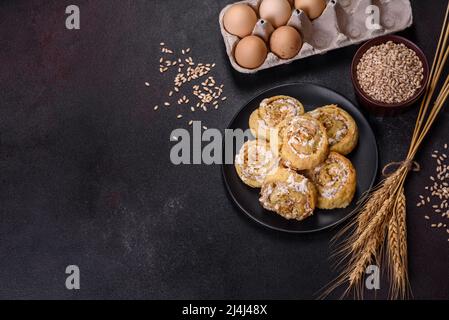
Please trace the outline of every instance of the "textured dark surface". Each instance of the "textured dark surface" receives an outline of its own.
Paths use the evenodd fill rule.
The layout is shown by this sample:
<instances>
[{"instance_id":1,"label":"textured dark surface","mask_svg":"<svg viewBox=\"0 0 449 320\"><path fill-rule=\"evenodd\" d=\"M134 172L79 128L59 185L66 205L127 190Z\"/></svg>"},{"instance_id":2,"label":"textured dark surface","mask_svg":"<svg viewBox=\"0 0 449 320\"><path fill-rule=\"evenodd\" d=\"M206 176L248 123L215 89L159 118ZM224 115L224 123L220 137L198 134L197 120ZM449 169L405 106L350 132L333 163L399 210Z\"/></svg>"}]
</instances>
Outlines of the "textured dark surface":
<instances>
[{"instance_id":1,"label":"textured dark surface","mask_svg":"<svg viewBox=\"0 0 449 320\"><path fill-rule=\"evenodd\" d=\"M72 1L25 1L7 0L0 3L0 261L0 298L265 298L288 299L314 298L316 292L336 275L329 265L329 241L335 231L300 236L284 234L268 230L251 221L232 206L225 191L219 166L173 166L169 160L171 130L187 122L175 119L179 109L153 111L153 105L163 103L172 83L170 77L161 77L158 71L159 41L175 49L192 47L192 57L205 62L216 62L215 77L224 83L228 99L218 111L201 113L200 119L209 127L224 128L243 103L259 92L278 84L300 81L322 84L354 99L349 66L357 47L350 47L250 76L243 76L233 71L227 60L217 22L218 13L229 1L122 0L74 1L81 8L81 31L65 30L65 9ZM445 110L417 159L424 167L420 173L412 175L408 182L410 278L415 298L449 298L449 248L445 230L434 231L423 217L425 210L415 208L416 200L434 167L429 152L447 142L449 115ZM416 116L416 109L396 118L369 118L378 139L381 165L404 157ZM417 43L431 60L436 44L446 1L415 1L414 5L415 25L401 34ZM81 291L65 290L65 266L75 264L81 268ZM388 291L384 284L378 296L384 297ZM144 86L145 81L152 83L150 89Z\"/></svg>"}]
</instances>

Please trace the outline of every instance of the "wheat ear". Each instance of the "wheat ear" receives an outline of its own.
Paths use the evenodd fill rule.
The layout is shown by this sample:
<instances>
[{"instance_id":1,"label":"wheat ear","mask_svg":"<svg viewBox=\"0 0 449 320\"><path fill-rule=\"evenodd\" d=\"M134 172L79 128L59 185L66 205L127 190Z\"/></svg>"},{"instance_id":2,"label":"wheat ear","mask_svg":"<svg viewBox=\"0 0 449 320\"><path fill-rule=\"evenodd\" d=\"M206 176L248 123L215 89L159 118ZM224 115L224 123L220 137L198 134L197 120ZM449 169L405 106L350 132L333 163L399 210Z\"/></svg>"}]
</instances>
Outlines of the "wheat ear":
<instances>
[{"instance_id":1,"label":"wheat ear","mask_svg":"<svg viewBox=\"0 0 449 320\"><path fill-rule=\"evenodd\" d=\"M407 269L407 247L406 214L406 200L403 187L402 189L401 187L388 228L387 247L390 269L391 286L390 291L390 296L393 300L399 298L404 299L408 297L409 293L408 289L409 287Z\"/></svg>"}]
</instances>

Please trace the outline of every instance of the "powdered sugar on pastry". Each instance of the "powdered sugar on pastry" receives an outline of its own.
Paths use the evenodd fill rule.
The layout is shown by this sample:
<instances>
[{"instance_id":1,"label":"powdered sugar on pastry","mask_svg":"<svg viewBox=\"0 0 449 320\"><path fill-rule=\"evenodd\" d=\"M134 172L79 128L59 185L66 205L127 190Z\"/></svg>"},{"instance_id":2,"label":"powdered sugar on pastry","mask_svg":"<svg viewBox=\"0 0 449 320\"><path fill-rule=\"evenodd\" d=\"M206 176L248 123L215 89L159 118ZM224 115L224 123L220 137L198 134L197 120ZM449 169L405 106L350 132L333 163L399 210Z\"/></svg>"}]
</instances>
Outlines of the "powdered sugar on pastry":
<instances>
[{"instance_id":1,"label":"powdered sugar on pastry","mask_svg":"<svg viewBox=\"0 0 449 320\"><path fill-rule=\"evenodd\" d=\"M255 140L256 141L249 141L245 143L235 158L235 164L239 175L243 182L247 183L252 186L263 183L267 175L268 175L276 170L279 164L279 159L276 155L270 148L268 144L264 142Z\"/></svg>"},{"instance_id":2,"label":"powdered sugar on pastry","mask_svg":"<svg viewBox=\"0 0 449 320\"><path fill-rule=\"evenodd\" d=\"M307 178L289 169L279 169L275 174L268 176L261 189L260 204L266 209L277 213L287 219L291 219L302 220L313 214L316 200L316 190Z\"/></svg>"},{"instance_id":3,"label":"powdered sugar on pastry","mask_svg":"<svg viewBox=\"0 0 449 320\"><path fill-rule=\"evenodd\" d=\"M331 152L327 160L313 169L309 170L305 173L312 181L316 186L318 193L318 208L326 209L343 208L349 205L354 195L356 188L356 172L350 160L343 156L335 152Z\"/></svg>"}]
</instances>

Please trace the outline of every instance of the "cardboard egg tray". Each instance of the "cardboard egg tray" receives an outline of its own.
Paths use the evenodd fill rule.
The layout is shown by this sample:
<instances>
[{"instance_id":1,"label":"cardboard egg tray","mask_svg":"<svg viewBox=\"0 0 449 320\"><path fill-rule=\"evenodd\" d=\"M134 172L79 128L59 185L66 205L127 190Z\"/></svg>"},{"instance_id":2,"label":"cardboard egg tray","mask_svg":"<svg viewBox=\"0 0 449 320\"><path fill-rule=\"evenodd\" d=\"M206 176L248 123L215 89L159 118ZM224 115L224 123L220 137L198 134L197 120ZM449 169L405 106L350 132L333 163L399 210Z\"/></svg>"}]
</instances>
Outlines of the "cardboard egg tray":
<instances>
[{"instance_id":1,"label":"cardboard egg tray","mask_svg":"<svg viewBox=\"0 0 449 320\"><path fill-rule=\"evenodd\" d=\"M359 43L383 35L397 32L405 29L413 24L413 15L410 0L328 0L327 6L321 16L312 21L308 17L302 10L293 10L292 15L287 25L294 27L300 32L303 40L303 45L299 53L291 59L285 60L279 58L270 51L265 61L260 67L253 69L246 69L238 65L234 57L234 49L240 39L226 31L223 24L223 17L226 11L232 4L225 7L219 15L219 22L227 53L234 69L242 73L253 73L266 69L318 54L324 54L328 51ZM259 19L252 33L264 39L268 46L269 38L274 29L268 21ZM379 24L375 27L367 22L377 6L379 10ZM249 5L257 12L262 0L246 0L235 3L245 3Z\"/></svg>"}]
</instances>

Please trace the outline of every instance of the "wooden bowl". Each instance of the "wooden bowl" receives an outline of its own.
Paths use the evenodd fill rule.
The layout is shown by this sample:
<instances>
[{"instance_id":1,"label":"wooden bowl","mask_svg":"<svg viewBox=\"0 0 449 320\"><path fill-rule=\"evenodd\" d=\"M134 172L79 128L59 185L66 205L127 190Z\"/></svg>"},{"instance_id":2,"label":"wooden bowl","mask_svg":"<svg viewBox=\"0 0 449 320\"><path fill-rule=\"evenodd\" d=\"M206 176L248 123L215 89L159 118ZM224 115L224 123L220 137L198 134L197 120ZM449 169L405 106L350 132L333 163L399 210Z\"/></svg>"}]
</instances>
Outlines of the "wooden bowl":
<instances>
[{"instance_id":1,"label":"wooden bowl","mask_svg":"<svg viewBox=\"0 0 449 320\"><path fill-rule=\"evenodd\" d=\"M356 53L353 59L351 68L352 80L357 99L362 106L370 112L376 115L383 116L396 115L408 109L416 103L424 93L429 77L429 67L427 59L425 55L417 45L407 39L400 36L392 35L386 35L370 40L361 46ZM405 101L400 103L392 103L390 104L377 101L368 96L361 88L357 79L357 66L363 56L371 47L386 43L386 42L391 41L398 44L403 44L415 52L422 62L424 71L423 72L423 78L421 86L412 97Z\"/></svg>"}]
</instances>

